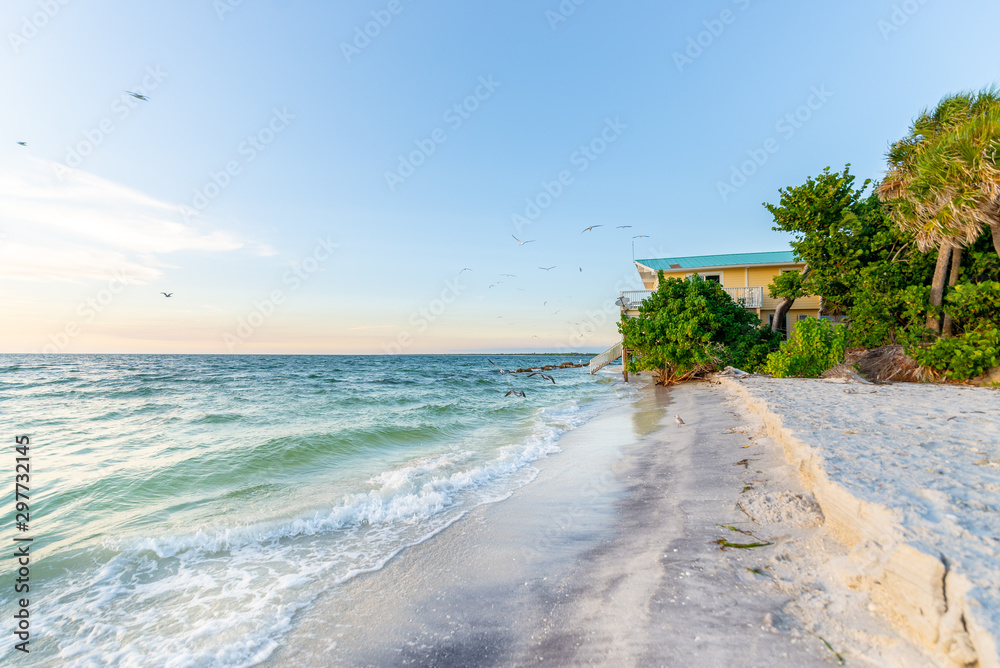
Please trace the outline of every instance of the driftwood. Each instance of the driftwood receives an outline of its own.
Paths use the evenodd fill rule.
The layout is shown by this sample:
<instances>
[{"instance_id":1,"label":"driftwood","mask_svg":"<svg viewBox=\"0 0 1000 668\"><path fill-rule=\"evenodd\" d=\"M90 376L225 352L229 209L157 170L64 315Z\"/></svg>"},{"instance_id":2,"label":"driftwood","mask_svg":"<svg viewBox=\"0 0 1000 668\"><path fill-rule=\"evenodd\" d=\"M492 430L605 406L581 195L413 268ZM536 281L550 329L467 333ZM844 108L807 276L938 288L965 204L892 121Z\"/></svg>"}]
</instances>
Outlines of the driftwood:
<instances>
[{"instance_id":1,"label":"driftwood","mask_svg":"<svg viewBox=\"0 0 1000 668\"><path fill-rule=\"evenodd\" d=\"M889 345L869 350L851 351L847 352L844 364L848 366L854 366L865 379L875 382L927 382L933 379L933 374L928 370L920 366L910 357L906 355L902 345Z\"/></svg>"}]
</instances>

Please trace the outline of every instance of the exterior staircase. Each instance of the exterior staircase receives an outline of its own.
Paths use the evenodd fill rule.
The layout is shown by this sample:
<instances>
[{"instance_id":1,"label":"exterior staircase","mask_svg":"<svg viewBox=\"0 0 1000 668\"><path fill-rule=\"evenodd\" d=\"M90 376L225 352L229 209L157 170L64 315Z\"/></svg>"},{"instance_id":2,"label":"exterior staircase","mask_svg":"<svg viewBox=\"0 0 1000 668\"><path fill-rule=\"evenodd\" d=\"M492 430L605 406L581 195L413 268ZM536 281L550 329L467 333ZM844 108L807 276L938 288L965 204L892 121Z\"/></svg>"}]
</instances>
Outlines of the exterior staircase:
<instances>
[{"instance_id":1,"label":"exterior staircase","mask_svg":"<svg viewBox=\"0 0 1000 668\"><path fill-rule=\"evenodd\" d=\"M590 360L589 367L589 373L594 374L606 366L622 357L623 353L623 343L619 342L600 354Z\"/></svg>"}]
</instances>

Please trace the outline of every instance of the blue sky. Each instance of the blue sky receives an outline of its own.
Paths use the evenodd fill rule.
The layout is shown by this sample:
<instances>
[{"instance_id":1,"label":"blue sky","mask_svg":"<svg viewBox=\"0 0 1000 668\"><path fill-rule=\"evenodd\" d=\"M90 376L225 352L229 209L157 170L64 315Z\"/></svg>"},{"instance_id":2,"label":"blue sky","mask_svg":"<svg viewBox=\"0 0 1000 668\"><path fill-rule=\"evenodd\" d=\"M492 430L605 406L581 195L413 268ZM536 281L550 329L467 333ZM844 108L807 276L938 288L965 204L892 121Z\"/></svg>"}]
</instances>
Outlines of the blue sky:
<instances>
[{"instance_id":1,"label":"blue sky","mask_svg":"<svg viewBox=\"0 0 1000 668\"><path fill-rule=\"evenodd\" d=\"M991 28L1000 22L1000 5L984 0L812 3L727 0L699 3L580 0L490 3L408 0L339 3L187 0L170 3L128 3L103 0L8 0L0 12L0 85L5 92L0 118L0 352L339 353L596 350L613 343L616 291L640 286L631 261L633 234L637 258L787 249L761 203L825 168L851 163L860 179L881 177L886 144L904 134L913 116L949 92L979 88L1000 81L1000 47ZM148 103L128 98L124 90L147 94Z\"/></svg>"}]
</instances>

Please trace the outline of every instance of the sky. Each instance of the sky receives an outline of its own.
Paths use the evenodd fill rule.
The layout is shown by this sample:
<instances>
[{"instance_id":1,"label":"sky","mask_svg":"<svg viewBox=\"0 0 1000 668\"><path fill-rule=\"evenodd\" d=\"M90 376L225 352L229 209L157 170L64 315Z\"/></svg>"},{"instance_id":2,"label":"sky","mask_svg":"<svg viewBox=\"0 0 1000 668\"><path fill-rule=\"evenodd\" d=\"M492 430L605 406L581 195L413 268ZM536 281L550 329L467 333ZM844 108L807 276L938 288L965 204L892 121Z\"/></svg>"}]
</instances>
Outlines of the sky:
<instances>
[{"instance_id":1,"label":"sky","mask_svg":"<svg viewBox=\"0 0 1000 668\"><path fill-rule=\"evenodd\" d=\"M905 134L912 118L947 94L1000 83L1000 6L994 0L848 0L837 3L737 0L692 3L663 0L511 0L493 3L416 0L310 1L200 0L148 3L101 0L6 0L0 20L0 353L382 354L600 351L617 341L618 291L642 288L632 259L788 249L762 202L778 202L778 190L849 162L859 181L882 178L887 145Z\"/></svg>"}]
</instances>

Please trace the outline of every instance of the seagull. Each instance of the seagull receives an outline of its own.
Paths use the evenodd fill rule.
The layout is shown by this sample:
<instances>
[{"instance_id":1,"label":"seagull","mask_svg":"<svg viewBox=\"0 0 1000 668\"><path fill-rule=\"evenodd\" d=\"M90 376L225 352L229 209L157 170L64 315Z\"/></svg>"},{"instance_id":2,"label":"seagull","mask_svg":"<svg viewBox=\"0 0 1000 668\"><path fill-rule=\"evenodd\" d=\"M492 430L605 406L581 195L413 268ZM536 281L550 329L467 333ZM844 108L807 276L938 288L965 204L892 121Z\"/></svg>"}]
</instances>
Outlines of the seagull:
<instances>
[{"instance_id":1,"label":"seagull","mask_svg":"<svg viewBox=\"0 0 1000 668\"><path fill-rule=\"evenodd\" d=\"M516 275L510 274L499 274L503 277L516 277Z\"/></svg>"},{"instance_id":2,"label":"seagull","mask_svg":"<svg viewBox=\"0 0 1000 668\"><path fill-rule=\"evenodd\" d=\"M617 226L616 229L623 229L630 228L633 226L629 225L623 225L621 226Z\"/></svg>"},{"instance_id":3,"label":"seagull","mask_svg":"<svg viewBox=\"0 0 1000 668\"><path fill-rule=\"evenodd\" d=\"M500 282L493 284L488 287L488 289L490 289L496 286L501 284L503 282Z\"/></svg>"},{"instance_id":4,"label":"seagull","mask_svg":"<svg viewBox=\"0 0 1000 668\"><path fill-rule=\"evenodd\" d=\"M639 235L631 237L634 239L637 238L649 238L649 236L647 235Z\"/></svg>"},{"instance_id":5,"label":"seagull","mask_svg":"<svg viewBox=\"0 0 1000 668\"><path fill-rule=\"evenodd\" d=\"M579 271L582 273L583 270L581 266L579 269Z\"/></svg>"},{"instance_id":6,"label":"seagull","mask_svg":"<svg viewBox=\"0 0 1000 668\"><path fill-rule=\"evenodd\" d=\"M549 267L539 267L539 269L543 270L548 271L555 268L557 266L551 266Z\"/></svg>"},{"instance_id":7,"label":"seagull","mask_svg":"<svg viewBox=\"0 0 1000 668\"><path fill-rule=\"evenodd\" d=\"M173 293L169 293L161 292L161 294L168 298L172 297Z\"/></svg>"},{"instance_id":8,"label":"seagull","mask_svg":"<svg viewBox=\"0 0 1000 668\"><path fill-rule=\"evenodd\" d=\"M555 384L555 381L553 377L540 372L536 372L531 374L527 377L531 377L537 375L541 376L543 379L548 380Z\"/></svg>"},{"instance_id":9,"label":"seagull","mask_svg":"<svg viewBox=\"0 0 1000 668\"><path fill-rule=\"evenodd\" d=\"M581 233L588 232L586 231L591 231L595 228L604 226L602 225L593 225L589 227L584 229Z\"/></svg>"},{"instance_id":10,"label":"seagull","mask_svg":"<svg viewBox=\"0 0 1000 668\"><path fill-rule=\"evenodd\" d=\"M541 338L537 335L534 335L530 338L532 339L537 338Z\"/></svg>"},{"instance_id":11,"label":"seagull","mask_svg":"<svg viewBox=\"0 0 1000 668\"><path fill-rule=\"evenodd\" d=\"M134 92L128 91L123 91L125 92L129 95L133 97L142 101L149 101L149 98L147 96L139 94Z\"/></svg>"},{"instance_id":12,"label":"seagull","mask_svg":"<svg viewBox=\"0 0 1000 668\"><path fill-rule=\"evenodd\" d=\"M472 269L470 268L464 268L458 273L460 274L465 272L466 271L472 271Z\"/></svg>"},{"instance_id":13,"label":"seagull","mask_svg":"<svg viewBox=\"0 0 1000 668\"><path fill-rule=\"evenodd\" d=\"M680 417L675 415L675 419L678 425L682 425L686 424Z\"/></svg>"},{"instance_id":14,"label":"seagull","mask_svg":"<svg viewBox=\"0 0 1000 668\"><path fill-rule=\"evenodd\" d=\"M524 398L526 398L525 392L521 391L510 390L503 396L507 397L512 395Z\"/></svg>"},{"instance_id":15,"label":"seagull","mask_svg":"<svg viewBox=\"0 0 1000 668\"><path fill-rule=\"evenodd\" d=\"M506 373L505 370L500 367L493 362L491 361L493 360L488 359L487 361L492 365L496 367L500 372L502 374Z\"/></svg>"},{"instance_id":16,"label":"seagull","mask_svg":"<svg viewBox=\"0 0 1000 668\"><path fill-rule=\"evenodd\" d=\"M519 244L521 246L525 245L527 243L531 243L535 241L533 240L529 240L523 241L517 238L516 236L512 235L512 236Z\"/></svg>"},{"instance_id":17,"label":"seagull","mask_svg":"<svg viewBox=\"0 0 1000 668\"><path fill-rule=\"evenodd\" d=\"M27 143L23 141L18 141L17 144L21 146L26 147L27 145Z\"/></svg>"}]
</instances>

